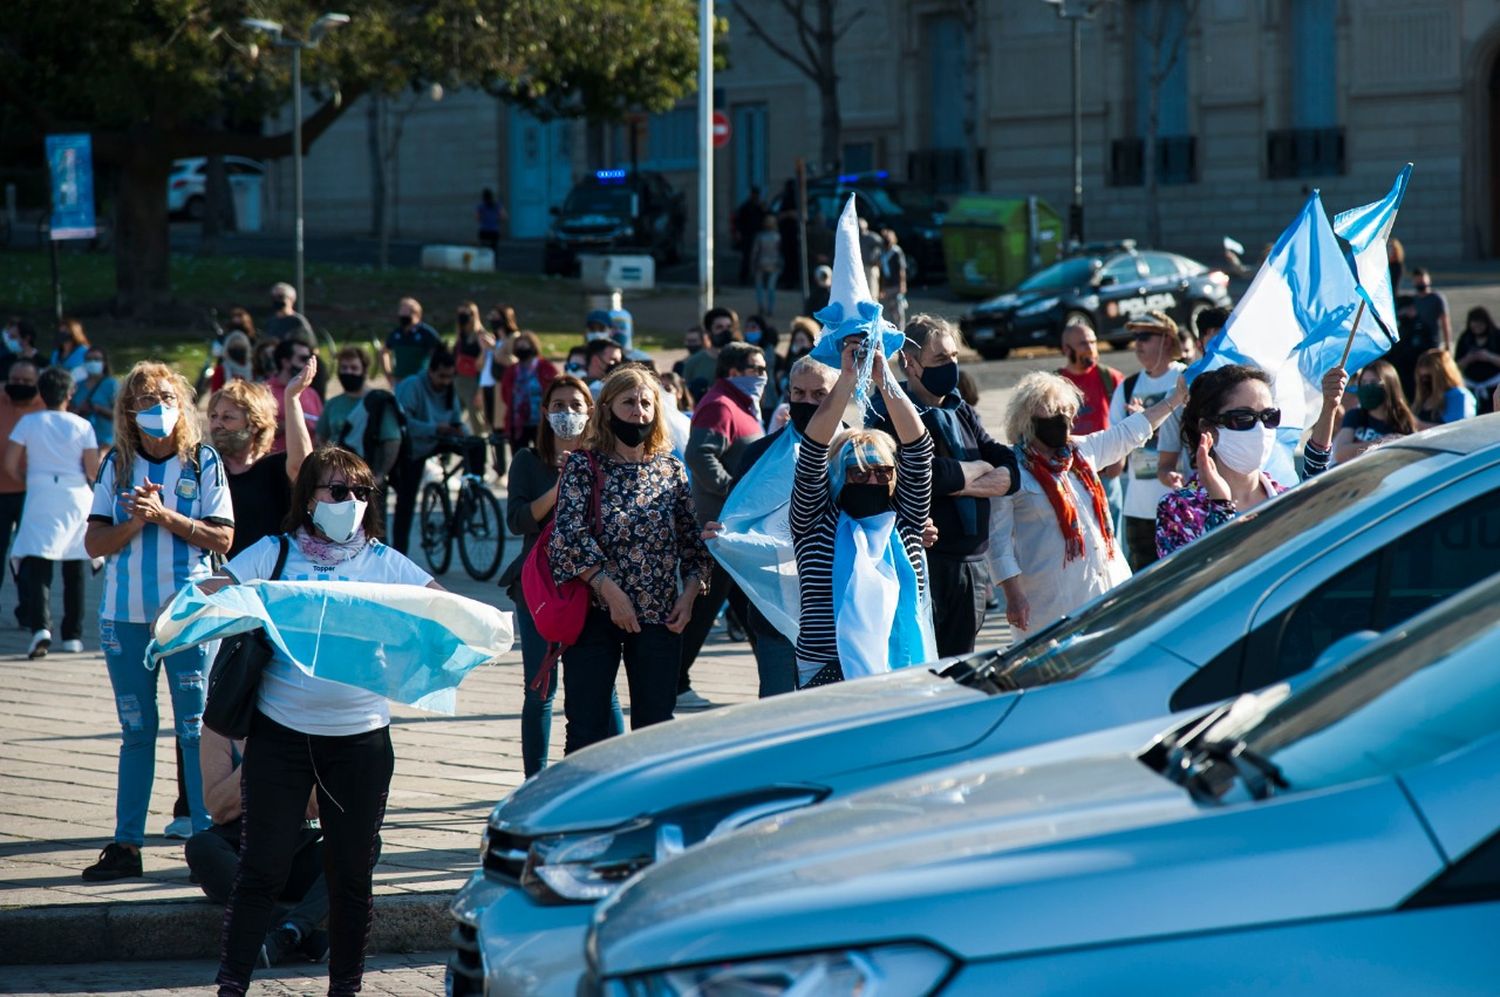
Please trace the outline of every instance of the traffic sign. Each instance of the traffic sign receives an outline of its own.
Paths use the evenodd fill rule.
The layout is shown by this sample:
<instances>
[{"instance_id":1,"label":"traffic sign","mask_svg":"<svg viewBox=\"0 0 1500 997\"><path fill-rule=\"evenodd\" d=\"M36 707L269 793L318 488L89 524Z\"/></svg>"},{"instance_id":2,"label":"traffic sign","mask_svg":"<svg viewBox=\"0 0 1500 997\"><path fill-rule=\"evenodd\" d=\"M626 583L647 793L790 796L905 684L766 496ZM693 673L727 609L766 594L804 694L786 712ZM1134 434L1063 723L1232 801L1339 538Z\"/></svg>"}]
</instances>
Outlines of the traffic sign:
<instances>
[{"instance_id":1,"label":"traffic sign","mask_svg":"<svg viewBox=\"0 0 1500 997\"><path fill-rule=\"evenodd\" d=\"M722 148L729 143L731 136L731 127L728 117L721 111L714 111L712 119L712 143L715 148Z\"/></svg>"}]
</instances>

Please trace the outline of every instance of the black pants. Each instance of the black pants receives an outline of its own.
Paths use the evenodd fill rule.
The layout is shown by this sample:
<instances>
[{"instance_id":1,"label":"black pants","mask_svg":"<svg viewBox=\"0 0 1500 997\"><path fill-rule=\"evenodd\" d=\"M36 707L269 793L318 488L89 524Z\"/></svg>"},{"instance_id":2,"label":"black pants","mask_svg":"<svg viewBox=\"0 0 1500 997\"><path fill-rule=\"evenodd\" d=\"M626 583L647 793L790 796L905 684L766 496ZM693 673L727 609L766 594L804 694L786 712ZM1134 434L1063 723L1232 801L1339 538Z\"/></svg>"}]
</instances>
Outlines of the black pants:
<instances>
[{"instance_id":1,"label":"black pants","mask_svg":"<svg viewBox=\"0 0 1500 997\"><path fill-rule=\"evenodd\" d=\"M1132 572L1139 572L1158 560L1156 544L1156 520L1142 517L1125 516L1124 519L1127 560Z\"/></svg>"},{"instance_id":2,"label":"black pants","mask_svg":"<svg viewBox=\"0 0 1500 997\"><path fill-rule=\"evenodd\" d=\"M329 901L322 865L321 831L314 829L305 829L300 832L287 876L278 900L294 905L279 921L295 925L304 938L314 929L321 927L328 915ZM215 903L224 904L229 900L239 865L239 853L241 846L242 822L237 818L228 824L217 825L196 834L186 842L185 856L188 867L196 875L205 894Z\"/></svg>"},{"instance_id":3,"label":"black pants","mask_svg":"<svg viewBox=\"0 0 1500 997\"><path fill-rule=\"evenodd\" d=\"M630 634L618 628L606 612L592 606L579 641L562 654L566 728L565 753L571 753L611 736L613 729L612 694L622 656L630 692L632 730L673 719L682 638L661 624L642 624L640 633Z\"/></svg>"},{"instance_id":4,"label":"black pants","mask_svg":"<svg viewBox=\"0 0 1500 997\"><path fill-rule=\"evenodd\" d=\"M22 516L25 498L25 491L0 494L0 557L8 561L9 546ZM0 571L0 583L3 583L5 572Z\"/></svg>"},{"instance_id":5,"label":"black pants","mask_svg":"<svg viewBox=\"0 0 1500 997\"><path fill-rule=\"evenodd\" d=\"M398 461L394 471L395 508L392 525L388 538L391 547L402 553L407 553L409 536L415 514L417 497L421 484L426 458L417 459L407 458Z\"/></svg>"},{"instance_id":6,"label":"black pants","mask_svg":"<svg viewBox=\"0 0 1500 997\"><path fill-rule=\"evenodd\" d=\"M713 564L708 591L694 602L691 617L681 636L682 649L677 688L679 694L691 689L690 670L702 648L715 621L734 587L730 575L717 564Z\"/></svg>"},{"instance_id":7,"label":"black pants","mask_svg":"<svg viewBox=\"0 0 1500 997\"><path fill-rule=\"evenodd\" d=\"M982 560L975 561L929 552L928 557L935 640L939 657L967 654L974 650L976 637L985 619L991 580L987 564Z\"/></svg>"},{"instance_id":8,"label":"black pants","mask_svg":"<svg viewBox=\"0 0 1500 997\"><path fill-rule=\"evenodd\" d=\"M329 995L355 994L360 989L373 910L372 874L394 761L388 727L347 737L300 734L257 712L247 741L242 769L243 831L239 866L226 910L221 943L221 963L216 981L220 997L245 994L262 941L273 921L276 898L282 894L298 850L309 793L316 784L324 841L322 861L329 897Z\"/></svg>"},{"instance_id":9,"label":"black pants","mask_svg":"<svg viewBox=\"0 0 1500 997\"><path fill-rule=\"evenodd\" d=\"M54 562L40 557L28 556L21 560L17 581L20 592L20 617L23 627L33 631L50 630L52 625L51 602L51 590ZM81 560L67 560L62 562L62 577L64 593L64 610L59 640L77 640L82 638L83 609L86 561Z\"/></svg>"}]
</instances>

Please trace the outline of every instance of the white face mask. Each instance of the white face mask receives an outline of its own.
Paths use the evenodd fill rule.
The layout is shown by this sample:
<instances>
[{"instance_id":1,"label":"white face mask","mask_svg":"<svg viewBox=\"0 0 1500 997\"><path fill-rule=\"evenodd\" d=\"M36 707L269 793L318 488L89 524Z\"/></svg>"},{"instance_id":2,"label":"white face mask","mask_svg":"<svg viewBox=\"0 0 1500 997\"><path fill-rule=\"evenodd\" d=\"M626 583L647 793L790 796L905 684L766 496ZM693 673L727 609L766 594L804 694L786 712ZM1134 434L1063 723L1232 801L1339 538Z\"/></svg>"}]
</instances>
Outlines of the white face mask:
<instances>
[{"instance_id":1,"label":"white face mask","mask_svg":"<svg viewBox=\"0 0 1500 997\"><path fill-rule=\"evenodd\" d=\"M86 372L91 376L101 376L104 372L104 361L86 361L85 366Z\"/></svg>"},{"instance_id":2,"label":"white face mask","mask_svg":"<svg viewBox=\"0 0 1500 997\"><path fill-rule=\"evenodd\" d=\"M568 440L580 437L586 427L588 419L588 414L577 412L554 412L548 414L548 420L551 428L557 437Z\"/></svg>"},{"instance_id":3,"label":"white face mask","mask_svg":"<svg viewBox=\"0 0 1500 997\"><path fill-rule=\"evenodd\" d=\"M352 498L343 502L326 503L321 501L316 503L312 517L313 524L335 543L346 543L354 537L362 522L365 514L367 503Z\"/></svg>"},{"instance_id":4,"label":"white face mask","mask_svg":"<svg viewBox=\"0 0 1500 997\"><path fill-rule=\"evenodd\" d=\"M1276 431L1257 422L1253 428L1239 431L1219 428L1217 442L1212 449L1213 457L1232 470L1242 474L1249 474L1262 470L1269 461L1276 442Z\"/></svg>"},{"instance_id":5,"label":"white face mask","mask_svg":"<svg viewBox=\"0 0 1500 997\"><path fill-rule=\"evenodd\" d=\"M142 433L154 438L165 439L172 435L180 413L176 406L158 405L135 413L135 420Z\"/></svg>"}]
</instances>

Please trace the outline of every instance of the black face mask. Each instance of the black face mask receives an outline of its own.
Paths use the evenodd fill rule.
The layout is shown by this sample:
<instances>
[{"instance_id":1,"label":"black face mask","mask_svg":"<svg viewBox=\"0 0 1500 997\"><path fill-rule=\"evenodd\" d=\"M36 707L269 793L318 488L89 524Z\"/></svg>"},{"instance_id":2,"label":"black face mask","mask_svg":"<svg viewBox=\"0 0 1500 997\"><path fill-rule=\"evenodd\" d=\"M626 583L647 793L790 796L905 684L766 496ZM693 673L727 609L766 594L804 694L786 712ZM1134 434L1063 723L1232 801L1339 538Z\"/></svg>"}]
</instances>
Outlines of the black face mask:
<instances>
[{"instance_id":1,"label":"black face mask","mask_svg":"<svg viewBox=\"0 0 1500 997\"><path fill-rule=\"evenodd\" d=\"M517 347L513 349L513 356L519 361L525 362L531 360L536 356L536 352L528 346L523 347Z\"/></svg>"},{"instance_id":2,"label":"black face mask","mask_svg":"<svg viewBox=\"0 0 1500 997\"><path fill-rule=\"evenodd\" d=\"M1046 417L1034 417L1032 421L1033 436L1041 443L1053 449L1060 449L1067 444L1071 426L1067 416L1060 414Z\"/></svg>"},{"instance_id":3,"label":"black face mask","mask_svg":"<svg viewBox=\"0 0 1500 997\"><path fill-rule=\"evenodd\" d=\"M400 315L397 320L400 327L404 328L412 326L415 321L413 317L409 315Z\"/></svg>"},{"instance_id":4,"label":"black face mask","mask_svg":"<svg viewBox=\"0 0 1500 997\"><path fill-rule=\"evenodd\" d=\"M226 354L231 362L240 364L244 364L248 362L249 356L247 349L236 347L226 351Z\"/></svg>"},{"instance_id":5,"label":"black face mask","mask_svg":"<svg viewBox=\"0 0 1500 997\"><path fill-rule=\"evenodd\" d=\"M889 511L891 504L890 489L888 485L873 482L867 483L849 483L844 484L840 491L837 505L852 517L858 519L874 516Z\"/></svg>"},{"instance_id":6,"label":"black face mask","mask_svg":"<svg viewBox=\"0 0 1500 997\"><path fill-rule=\"evenodd\" d=\"M38 393L38 387L34 385L13 383L5 383L5 391L12 401L19 402L28 402L36 397Z\"/></svg>"},{"instance_id":7,"label":"black face mask","mask_svg":"<svg viewBox=\"0 0 1500 997\"><path fill-rule=\"evenodd\" d=\"M624 421L611 412L610 421L611 429L617 440L627 447L635 447L641 445L650 429L650 424L642 424Z\"/></svg>"},{"instance_id":8,"label":"black face mask","mask_svg":"<svg viewBox=\"0 0 1500 997\"><path fill-rule=\"evenodd\" d=\"M789 359L797 359L810 353L811 348L806 346L792 346L789 351Z\"/></svg>"},{"instance_id":9,"label":"black face mask","mask_svg":"<svg viewBox=\"0 0 1500 997\"><path fill-rule=\"evenodd\" d=\"M711 342L715 348L722 348L733 341L733 333L730 331L715 332L711 336Z\"/></svg>"},{"instance_id":10,"label":"black face mask","mask_svg":"<svg viewBox=\"0 0 1500 997\"><path fill-rule=\"evenodd\" d=\"M820 407L818 403L808 402L789 402L789 414L790 422L800 434L805 435L810 420Z\"/></svg>"},{"instance_id":11,"label":"black face mask","mask_svg":"<svg viewBox=\"0 0 1500 997\"><path fill-rule=\"evenodd\" d=\"M922 369L921 382L924 388L933 395L940 398L944 397L956 391L958 384L959 367L956 361L950 363Z\"/></svg>"},{"instance_id":12,"label":"black face mask","mask_svg":"<svg viewBox=\"0 0 1500 997\"><path fill-rule=\"evenodd\" d=\"M690 355L700 352L703 348L700 341L700 343L686 347L686 352Z\"/></svg>"},{"instance_id":13,"label":"black face mask","mask_svg":"<svg viewBox=\"0 0 1500 997\"><path fill-rule=\"evenodd\" d=\"M345 392L352 394L360 392L364 387L366 379L365 374L359 374L339 372L337 376L340 384Z\"/></svg>"}]
</instances>

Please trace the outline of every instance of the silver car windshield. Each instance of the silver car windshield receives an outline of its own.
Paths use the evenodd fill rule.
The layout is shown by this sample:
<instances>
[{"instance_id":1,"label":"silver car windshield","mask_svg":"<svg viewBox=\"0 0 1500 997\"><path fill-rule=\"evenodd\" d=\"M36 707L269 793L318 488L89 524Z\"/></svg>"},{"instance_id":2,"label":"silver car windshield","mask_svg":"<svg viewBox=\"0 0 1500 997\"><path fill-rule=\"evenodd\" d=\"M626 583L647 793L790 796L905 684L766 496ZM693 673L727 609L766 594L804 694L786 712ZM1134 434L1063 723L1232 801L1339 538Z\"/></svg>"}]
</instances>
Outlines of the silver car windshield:
<instances>
[{"instance_id":1,"label":"silver car windshield","mask_svg":"<svg viewBox=\"0 0 1500 997\"><path fill-rule=\"evenodd\" d=\"M990 676L1002 690L1029 688L1079 677L1104 659L1119 641L1158 619L1186 599L1241 570L1272 549L1297 536L1315 530L1330 517L1330 510L1346 510L1379 492L1395 474L1426 460L1439 457L1439 452L1412 448L1376 449L1348 465L1312 479L1201 538L1090 603L1072 617L1043 632L1000 659Z\"/></svg>"},{"instance_id":2,"label":"silver car windshield","mask_svg":"<svg viewBox=\"0 0 1500 997\"><path fill-rule=\"evenodd\" d=\"M1494 733L1500 712L1500 622L1494 610L1500 595L1499 576L1460 594L1387 643L1376 644L1298 694L1269 709L1241 735L1226 721L1224 731L1210 730L1206 739L1242 737L1247 747L1277 765L1293 790L1304 791L1395 772L1432 760Z\"/></svg>"}]
</instances>

